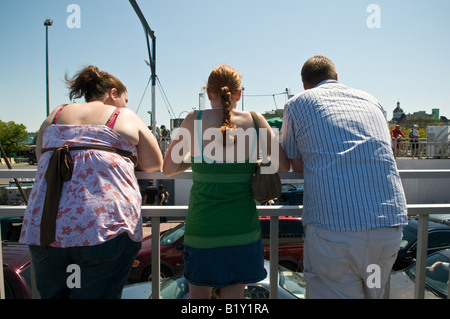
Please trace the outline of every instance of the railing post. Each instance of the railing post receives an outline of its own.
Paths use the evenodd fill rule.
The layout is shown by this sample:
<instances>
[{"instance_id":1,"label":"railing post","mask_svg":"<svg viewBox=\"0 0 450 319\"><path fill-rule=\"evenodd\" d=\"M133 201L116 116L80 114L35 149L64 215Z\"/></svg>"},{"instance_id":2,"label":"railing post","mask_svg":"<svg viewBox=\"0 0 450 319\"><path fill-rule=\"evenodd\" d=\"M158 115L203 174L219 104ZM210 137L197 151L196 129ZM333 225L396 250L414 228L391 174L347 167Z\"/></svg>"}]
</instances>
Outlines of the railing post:
<instances>
[{"instance_id":1,"label":"railing post","mask_svg":"<svg viewBox=\"0 0 450 319\"><path fill-rule=\"evenodd\" d=\"M418 235L417 240L416 263L416 278L414 290L414 295L415 299L424 299L425 291L426 262L428 242L428 224L429 218L428 213L424 215L418 215Z\"/></svg>"},{"instance_id":2,"label":"railing post","mask_svg":"<svg viewBox=\"0 0 450 319\"><path fill-rule=\"evenodd\" d=\"M269 292L270 299L278 299L278 251L279 229L279 221L278 216L271 216L270 219L270 273L269 277L270 283L270 294Z\"/></svg>"},{"instance_id":3,"label":"railing post","mask_svg":"<svg viewBox=\"0 0 450 319\"><path fill-rule=\"evenodd\" d=\"M0 222L0 266L1 264L0 273L0 299L5 299L4 279L3 266L2 244L1 231L1 219ZM1 159L1 155L0 157Z\"/></svg>"},{"instance_id":4,"label":"railing post","mask_svg":"<svg viewBox=\"0 0 450 319\"><path fill-rule=\"evenodd\" d=\"M160 234L160 216L152 216L151 219L152 248L152 299L160 299Z\"/></svg>"},{"instance_id":5,"label":"railing post","mask_svg":"<svg viewBox=\"0 0 450 319\"><path fill-rule=\"evenodd\" d=\"M449 273L449 277L447 283L447 299L450 299L450 271L448 271Z\"/></svg>"}]
</instances>

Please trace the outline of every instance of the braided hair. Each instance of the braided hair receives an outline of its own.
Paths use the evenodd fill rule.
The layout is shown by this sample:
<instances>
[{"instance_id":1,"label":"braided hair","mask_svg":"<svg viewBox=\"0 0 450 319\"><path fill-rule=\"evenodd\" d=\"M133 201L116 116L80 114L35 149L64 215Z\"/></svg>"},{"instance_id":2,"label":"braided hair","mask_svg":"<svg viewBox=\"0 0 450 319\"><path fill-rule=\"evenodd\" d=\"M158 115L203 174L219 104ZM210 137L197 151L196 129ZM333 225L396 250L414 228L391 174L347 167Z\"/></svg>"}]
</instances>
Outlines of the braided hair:
<instances>
[{"instance_id":1,"label":"braided hair","mask_svg":"<svg viewBox=\"0 0 450 319\"><path fill-rule=\"evenodd\" d=\"M223 143L226 147L226 140L227 130L236 128L236 125L231 124L231 109L232 99L241 93L241 75L232 67L224 65L220 65L212 71L209 77L207 86L210 91L221 97L223 113L223 118L220 130L223 134Z\"/></svg>"}]
</instances>

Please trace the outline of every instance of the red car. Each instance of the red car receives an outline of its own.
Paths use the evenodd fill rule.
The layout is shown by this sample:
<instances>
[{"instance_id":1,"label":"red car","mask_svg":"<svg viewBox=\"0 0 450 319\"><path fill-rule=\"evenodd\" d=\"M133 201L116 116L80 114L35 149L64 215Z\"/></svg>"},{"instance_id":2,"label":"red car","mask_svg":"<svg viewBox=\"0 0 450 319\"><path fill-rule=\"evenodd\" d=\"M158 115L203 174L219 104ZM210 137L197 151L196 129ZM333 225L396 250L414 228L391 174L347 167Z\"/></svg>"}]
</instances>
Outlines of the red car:
<instances>
[{"instance_id":1,"label":"red car","mask_svg":"<svg viewBox=\"0 0 450 319\"><path fill-rule=\"evenodd\" d=\"M279 253L279 264L292 271L303 271L303 232L302 219L299 217L279 217L279 236L278 245ZM270 217L264 217L260 218L262 234L262 240L264 247L264 257L266 260L270 260L269 244L270 242Z\"/></svg>"},{"instance_id":2,"label":"red car","mask_svg":"<svg viewBox=\"0 0 450 319\"><path fill-rule=\"evenodd\" d=\"M303 229L301 217L279 217L279 264L291 270L298 271L302 271L303 247ZM181 224L167 231L161 233L160 243L160 271L163 278L172 276L181 270L183 266L182 251L183 253L185 223ZM143 239L141 249L136 258L130 273L129 282L138 282L151 280L151 235ZM262 238L265 254L265 259L270 260L269 248L270 218L260 217L262 233Z\"/></svg>"},{"instance_id":3,"label":"red car","mask_svg":"<svg viewBox=\"0 0 450 319\"><path fill-rule=\"evenodd\" d=\"M3 266L5 289L5 299L32 299L31 286L30 253L27 245L22 244L15 242L3 242L2 246L3 248Z\"/></svg>"}]
</instances>

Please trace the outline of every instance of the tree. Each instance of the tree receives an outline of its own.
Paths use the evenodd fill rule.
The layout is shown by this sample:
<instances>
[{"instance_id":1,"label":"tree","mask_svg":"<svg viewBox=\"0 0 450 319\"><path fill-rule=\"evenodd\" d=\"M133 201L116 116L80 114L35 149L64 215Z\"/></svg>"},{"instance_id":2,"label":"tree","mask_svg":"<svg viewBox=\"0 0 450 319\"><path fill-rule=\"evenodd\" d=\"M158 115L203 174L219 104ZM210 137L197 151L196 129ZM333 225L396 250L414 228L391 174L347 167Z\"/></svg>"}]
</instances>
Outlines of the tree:
<instances>
[{"instance_id":1,"label":"tree","mask_svg":"<svg viewBox=\"0 0 450 319\"><path fill-rule=\"evenodd\" d=\"M398 121L397 124L399 124L403 127L407 128L409 132L409 129L410 131L412 127L415 123L416 124L421 128L425 128L428 126L440 126L444 124L442 120L429 117L425 116L409 116L411 117L407 117L401 121Z\"/></svg>"},{"instance_id":2,"label":"tree","mask_svg":"<svg viewBox=\"0 0 450 319\"><path fill-rule=\"evenodd\" d=\"M4 122L0 120L0 142L5 152L9 157L12 154L17 153L20 148L18 143L24 143L28 140L28 136L25 125L16 123L12 121Z\"/></svg>"}]
</instances>

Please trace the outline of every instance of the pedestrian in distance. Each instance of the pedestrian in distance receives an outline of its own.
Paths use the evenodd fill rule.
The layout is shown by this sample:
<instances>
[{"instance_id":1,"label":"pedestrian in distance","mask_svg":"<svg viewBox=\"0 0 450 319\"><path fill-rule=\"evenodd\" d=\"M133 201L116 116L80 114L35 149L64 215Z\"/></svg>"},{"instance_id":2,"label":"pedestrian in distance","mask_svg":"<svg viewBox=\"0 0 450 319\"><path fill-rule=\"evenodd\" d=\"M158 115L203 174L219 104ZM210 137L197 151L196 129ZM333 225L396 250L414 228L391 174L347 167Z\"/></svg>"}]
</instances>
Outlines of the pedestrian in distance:
<instances>
[{"instance_id":1,"label":"pedestrian in distance","mask_svg":"<svg viewBox=\"0 0 450 319\"><path fill-rule=\"evenodd\" d=\"M391 130L390 134L391 136L392 148L394 155L394 156L398 156L400 154L400 150L401 138L405 138L405 136L401 129L399 124L396 124L394 128Z\"/></svg>"},{"instance_id":2,"label":"pedestrian in distance","mask_svg":"<svg viewBox=\"0 0 450 319\"><path fill-rule=\"evenodd\" d=\"M165 188L163 184L160 184L158 187L158 205L160 206L164 206L168 205L169 195L169 193ZM160 222L167 222L167 217L161 217L160 220Z\"/></svg>"},{"instance_id":3,"label":"pedestrian in distance","mask_svg":"<svg viewBox=\"0 0 450 319\"><path fill-rule=\"evenodd\" d=\"M151 179L149 180L149 184L146 188L144 193L143 202L144 205L155 205L156 201L157 203L158 195L158 191L154 185L153 179ZM152 218L150 217L143 217L144 222L145 221L148 221Z\"/></svg>"},{"instance_id":4,"label":"pedestrian in distance","mask_svg":"<svg viewBox=\"0 0 450 319\"><path fill-rule=\"evenodd\" d=\"M158 191L154 185L153 179L149 179L149 184L146 189L145 192L143 203L146 205L155 205L158 195Z\"/></svg>"},{"instance_id":5,"label":"pedestrian in distance","mask_svg":"<svg viewBox=\"0 0 450 319\"><path fill-rule=\"evenodd\" d=\"M420 156L419 140L420 136L418 132L418 125L414 124L409 134L409 135L411 147L411 152L412 158L413 160L416 155L418 159L422 158Z\"/></svg>"},{"instance_id":6,"label":"pedestrian in distance","mask_svg":"<svg viewBox=\"0 0 450 319\"><path fill-rule=\"evenodd\" d=\"M161 125L161 132L160 130L161 141L160 145L161 151L164 157L168 148L169 144L170 146L171 137L170 132L166 127L165 125Z\"/></svg>"}]
</instances>

